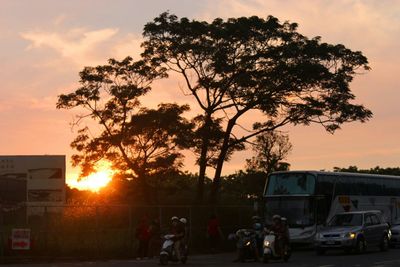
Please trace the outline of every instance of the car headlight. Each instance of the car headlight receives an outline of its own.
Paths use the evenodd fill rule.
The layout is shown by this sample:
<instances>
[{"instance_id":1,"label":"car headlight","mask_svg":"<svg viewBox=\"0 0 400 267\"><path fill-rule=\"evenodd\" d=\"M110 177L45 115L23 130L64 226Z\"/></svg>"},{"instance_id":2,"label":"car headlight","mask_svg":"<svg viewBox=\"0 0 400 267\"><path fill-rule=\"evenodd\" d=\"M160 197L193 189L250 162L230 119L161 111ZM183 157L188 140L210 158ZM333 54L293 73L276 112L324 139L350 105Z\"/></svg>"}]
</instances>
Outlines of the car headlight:
<instances>
[{"instance_id":1,"label":"car headlight","mask_svg":"<svg viewBox=\"0 0 400 267\"><path fill-rule=\"evenodd\" d=\"M350 232L348 234L347 232L344 236L345 238L354 239L356 238L356 233Z\"/></svg>"},{"instance_id":2,"label":"car headlight","mask_svg":"<svg viewBox=\"0 0 400 267\"><path fill-rule=\"evenodd\" d=\"M271 246L270 245L270 242L266 240L264 242L264 246L267 247Z\"/></svg>"}]
</instances>

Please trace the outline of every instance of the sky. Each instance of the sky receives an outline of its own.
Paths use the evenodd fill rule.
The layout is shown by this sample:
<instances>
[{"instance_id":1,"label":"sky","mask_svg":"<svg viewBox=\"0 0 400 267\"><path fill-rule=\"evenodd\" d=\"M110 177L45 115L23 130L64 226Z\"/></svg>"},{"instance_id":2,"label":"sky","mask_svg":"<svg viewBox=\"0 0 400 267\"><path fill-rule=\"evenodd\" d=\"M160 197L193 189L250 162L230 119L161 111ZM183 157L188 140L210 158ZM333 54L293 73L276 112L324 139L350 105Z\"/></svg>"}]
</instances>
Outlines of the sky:
<instances>
[{"instance_id":1,"label":"sky","mask_svg":"<svg viewBox=\"0 0 400 267\"><path fill-rule=\"evenodd\" d=\"M328 133L319 125L290 127L282 129L289 134L294 149L288 159L292 169L332 170L334 166L346 167L353 164L362 168L400 166L400 83L398 77L400 73L400 1L380 0L334 0L284 0L159 0L135 1L115 0L111 1L85 0L54 1L50 0L0 0L0 154L6 155L53 154L65 154L69 158L73 153L69 146L78 129L71 127L74 112L54 108L59 94L71 92L78 87L78 73L85 66L104 64L108 58L121 59L129 55L137 59L140 52L141 35L144 24L165 11L194 19L211 21L218 16L224 18L255 15L265 17L272 15L283 21L297 22L301 33L309 37L321 36L323 42L340 43L353 50L361 51L369 60L372 71L356 77L350 87L356 96L356 103L362 104L373 111L374 117L368 122L363 124L357 122L345 125L333 135ZM183 95L179 89L183 81L173 78L154 84L152 92L142 103L154 107L160 102L192 103L190 97ZM225 165L223 173L227 174L244 168L245 159L252 156L251 149L237 154ZM185 169L196 172L192 156L188 153ZM78 171L67 164L67 179L73 179ZM251 126L251 120L245 120L242 124Z\"/></svg>"}]
</instances>

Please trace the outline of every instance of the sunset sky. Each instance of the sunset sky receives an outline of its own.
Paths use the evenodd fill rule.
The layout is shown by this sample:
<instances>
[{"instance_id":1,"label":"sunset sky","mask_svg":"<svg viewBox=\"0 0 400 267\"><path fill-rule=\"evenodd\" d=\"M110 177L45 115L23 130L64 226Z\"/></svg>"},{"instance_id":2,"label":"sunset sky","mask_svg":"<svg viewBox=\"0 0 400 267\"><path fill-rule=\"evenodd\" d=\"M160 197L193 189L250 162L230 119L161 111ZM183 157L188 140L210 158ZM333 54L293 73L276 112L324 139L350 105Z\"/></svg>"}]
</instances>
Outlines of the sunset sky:
<instances>
[{"instance_id":1,"label":"sunset sky","mask_svg":"<svg viewBox=\"0 0 400 267\"><path fill-rule=\"evenodd\" d=\"M105 1L81 1L76 0L60 1L0 0L0 154L6 155L33 154L66 154L68 159L73 152L68 146L77 132L69 126L74 112L55 109L58 94L69 92L77 88L78 72L85 66L103 64L110 57L121 59L129 55L137 59L140 51L141 34L144 24L166 10L179 16L211 21L218 16L223 18L256 15L264 17L272 15L283 21L299 22L299 31L310 37L321 36L323 41L343 44L353 50L360 50L368 57L372 71L356 77L351 87L357 98L356 102L364 104L374 112L374 118L365 124L355 123L345 125L333 135L326 133L321 126L299 126L286 128L294 147L289 159L293 169L323 169L330 170L335 166L346 167L350 165L356 165L362 168L400 166L400 66L400 1L363 1L337 0L333 1L229 0L169 0L125 1L121 0ZM154 106L161 101L166 102L191 103L192 98L183 96L179 88L182 83L178 78L155 83L152 93L142 102L146 105ZM240 170L252 153L248 151L237 153L224 169L225 174ZM193 172L198 171L189 155L185 168ZM77 171L67 165L67 177L72 177Z\"/></svg>"}]
</instances>

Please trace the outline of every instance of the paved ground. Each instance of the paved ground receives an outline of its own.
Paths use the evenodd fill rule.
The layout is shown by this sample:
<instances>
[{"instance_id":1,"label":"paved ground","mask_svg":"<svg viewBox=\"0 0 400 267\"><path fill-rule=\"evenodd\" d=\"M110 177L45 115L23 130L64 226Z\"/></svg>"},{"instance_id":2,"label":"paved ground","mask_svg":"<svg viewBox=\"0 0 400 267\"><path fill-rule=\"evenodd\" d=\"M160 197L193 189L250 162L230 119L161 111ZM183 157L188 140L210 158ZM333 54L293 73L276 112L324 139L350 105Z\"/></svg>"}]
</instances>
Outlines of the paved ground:
<instances>
[{"instance_id":1,"label":"paved ground","mask_svg":"<svg viewBox=\"0 0 400 267\"><path fill-rule=\"evenodd\" d=\"M278 262L272 262L266 265L259 263L250 262L244 263L233 263L232 260L236 256L233 254L204 255L191 256L186 266L188 267L203 266L217 267L224 266L246 266L250 267L265 266L284 267L289 266L312 267L373 267L400 266L400 249L393 249L388 252L371 252L361 255L349 255L339 252L330 252L326 255L322 256L316 256L313 251L299 251L294 253L288 263ZM132 266L139 267L158 266L158 261L155 259L152 260L134 261L120 261L116 260L110 261L88 262L57 263L39 264L27 264L23 265L19 264L1 266L19 266L50 267L90 267L94 266L105 267L128 267ZM179 266L179 264L170 264L170 266Z\"/></svg>"}]
</instances>

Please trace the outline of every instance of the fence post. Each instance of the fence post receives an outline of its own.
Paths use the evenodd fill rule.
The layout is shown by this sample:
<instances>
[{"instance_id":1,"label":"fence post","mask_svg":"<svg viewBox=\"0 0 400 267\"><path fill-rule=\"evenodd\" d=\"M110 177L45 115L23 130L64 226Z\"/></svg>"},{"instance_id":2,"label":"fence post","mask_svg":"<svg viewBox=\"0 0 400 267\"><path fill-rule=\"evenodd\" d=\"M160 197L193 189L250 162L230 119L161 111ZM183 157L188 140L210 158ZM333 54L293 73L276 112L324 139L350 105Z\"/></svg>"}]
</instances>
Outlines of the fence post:
<instances>
[{"instance_id":1,"label":"fence post","mask_svg":"<svg viewBox=\"0 0 400 267\"><path fill-rule=\"evenodd\" d=\"M188 241L189 245L192 245L192 238L193 234L192 229L192 206L190 206L189 209L189 239Z\"/></svg>"},{"instance_id":2,"label":"fence post","mask_svg":"<svg viewBox=\"0 0 400 267\"><path fill-rule=\"evenodd\" d=\"M101 255L100 246L100 240L98 234L99 236L99 209L97 204L95 207L95 236L97 251L99 257Z\"/></svg>"},{"instance_id":3,"label":"fence post","mask_svg":"<svg viewBox=\"0 0 400 267\"><path fill-rule=\"evenodd\" d=\"M44 232L44 239L45 245L44 243L45 253L48 253L48 231L49 227L47 226L49 226L48 219L48 208L46 205L44 208L44 218L45 222L44 223L45 227Z\"/></svg>"},{"instance_id":4,"label":"fence post","mask_svg":"<svg viewBox=\"0 0 400 267\"><path fill-rule=\"evenodd\" d=\"M129 253L131 253L133 248L133 238L134 234L133 230L132 213L132 205L129 205L128 216L129 216L128 221L129 219L129 231L128 229L129 234L128 243L129 241L128 250L129 248Z\"/></svg>"},{"instance_id":5,"label":"fence post","mask_svg":"<svg viewBox=\"0 0 400 267\"><path fill-rule=\"evenodd\" d=\"M4 256L4 239L3 237L4 229L3 210L1 203L0 206L0 263L3 262Z\"/></svg>"},{"instance_id":6,"label":"fence post","mask_svg":"<svg viewBox=\"0 0 400 267\"><path fill-rule=\"evenodd\" d=\"M162 208L163 207L159 206L159 225L162 226L163 225L162 222Z\"/></svg>"}]
</instances>

